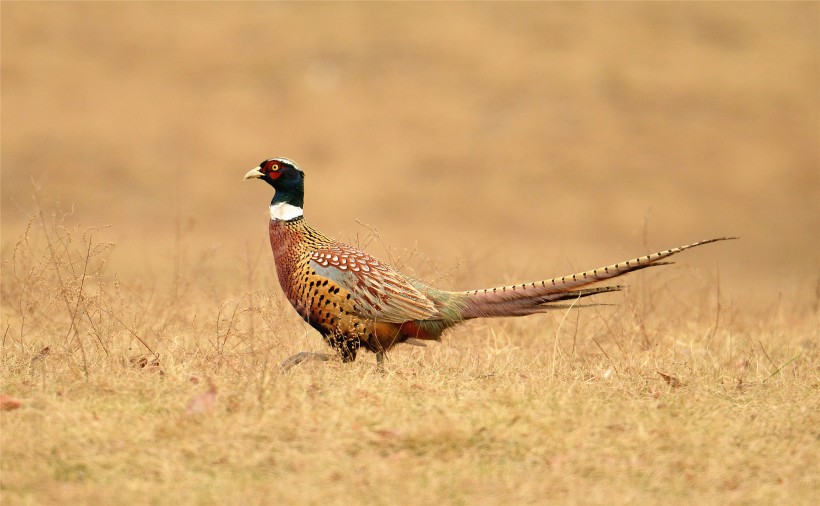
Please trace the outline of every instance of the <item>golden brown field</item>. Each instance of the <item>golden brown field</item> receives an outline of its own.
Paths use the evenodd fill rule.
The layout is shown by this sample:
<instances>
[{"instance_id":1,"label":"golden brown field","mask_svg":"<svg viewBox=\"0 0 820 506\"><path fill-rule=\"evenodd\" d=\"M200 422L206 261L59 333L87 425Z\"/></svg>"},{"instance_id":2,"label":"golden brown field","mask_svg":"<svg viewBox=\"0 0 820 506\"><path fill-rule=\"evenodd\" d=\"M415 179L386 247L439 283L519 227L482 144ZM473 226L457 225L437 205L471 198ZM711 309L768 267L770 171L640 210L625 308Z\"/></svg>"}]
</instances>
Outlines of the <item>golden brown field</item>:
<instances>
[{"instance_id":1,"label":"golden brown field","mask_svg":"<svg viewBox=\"0 0 820 506\"><path fill-rule=\"evenodd\" d=\"M1 3L2 355L0 392L19 401L19 408L0 411L0 501L4 504L813 504L820 495L820 320L820 3L597 3L453 4L322 3ZM553 277L714 236L739 235L741 240L707 246L676 257L676 264L627 277L630 290L602 298L608 305L517 319L473 321L449 333L441 344L396 349L380 374L366 354L353 364L308 364L282 376L277 363L293 353L325 346L281 297L265 233L270 187L240 181L245 172L270 155L296 159L307 174L306 216L314 225L444 289L466 289Z\"/></svg>"}]
</instances>

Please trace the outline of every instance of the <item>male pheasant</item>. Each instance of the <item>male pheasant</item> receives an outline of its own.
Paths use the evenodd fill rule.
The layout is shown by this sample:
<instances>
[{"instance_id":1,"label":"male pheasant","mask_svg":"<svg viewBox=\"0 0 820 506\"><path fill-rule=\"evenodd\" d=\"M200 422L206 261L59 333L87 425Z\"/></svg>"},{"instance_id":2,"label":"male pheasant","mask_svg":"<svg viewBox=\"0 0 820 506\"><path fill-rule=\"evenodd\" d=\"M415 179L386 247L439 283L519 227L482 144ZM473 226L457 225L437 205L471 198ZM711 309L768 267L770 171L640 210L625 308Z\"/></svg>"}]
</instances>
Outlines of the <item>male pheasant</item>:
<instances>
[{"instance_id":1,"label":"male pheasant","mask_svg":"<svg viewBox=\"0 0 820 506\"><path fill-rule=\"evenodd\" d=\"M701 245L733 238L727 237L706 240L588 271L552 279L515 285L460 292L438 290L399 272L365 252L327 237L307 223L303 216L304 174L293 161L283 158L271 158L245 174L244 179L259 178L274 187L275 193L270 206L269 234L279 280L285 295L296 310L346 362L353 361L361 347L375 353L379 364L383 363L384 354L397 344L411 340L439 340L444 331L465 320L482 317L523 316L555 309L555 302L572 300L622 289L620 285L595 287L589 285L647 267L666 264L663 260L682 251ZM328 360L330 355L302 352L288 359L281 365L285 370L305 360Z\"/></svg>"}]
</instances>

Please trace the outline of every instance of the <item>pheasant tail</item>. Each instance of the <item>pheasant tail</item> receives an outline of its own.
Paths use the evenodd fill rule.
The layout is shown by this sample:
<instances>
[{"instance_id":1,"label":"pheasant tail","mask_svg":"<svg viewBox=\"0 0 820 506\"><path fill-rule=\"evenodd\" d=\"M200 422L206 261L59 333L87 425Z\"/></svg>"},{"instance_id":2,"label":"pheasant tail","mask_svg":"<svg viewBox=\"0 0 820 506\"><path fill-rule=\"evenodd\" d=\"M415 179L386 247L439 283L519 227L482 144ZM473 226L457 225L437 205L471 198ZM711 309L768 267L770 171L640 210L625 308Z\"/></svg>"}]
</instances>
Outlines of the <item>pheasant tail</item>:
<instances>
[{"instance_id":1,"label":"pheasant tail","mask_svg":"<svg viewBox=\"0 0 820 506\"><path fill-rule=\"evenodd\" d=\"M624 286L618 285L589 288L589 285L649 267L672 263L664 260L673 255L698 246L724 240L736 239L734 237L723 237L698 242L584 272L547 280L464 292L459 293L464 297L464 308L461 315L463 319L502 316L524 316L556 309L554 302L577 299L607 292L620 291Z\"/></svg>"}]
</instances>

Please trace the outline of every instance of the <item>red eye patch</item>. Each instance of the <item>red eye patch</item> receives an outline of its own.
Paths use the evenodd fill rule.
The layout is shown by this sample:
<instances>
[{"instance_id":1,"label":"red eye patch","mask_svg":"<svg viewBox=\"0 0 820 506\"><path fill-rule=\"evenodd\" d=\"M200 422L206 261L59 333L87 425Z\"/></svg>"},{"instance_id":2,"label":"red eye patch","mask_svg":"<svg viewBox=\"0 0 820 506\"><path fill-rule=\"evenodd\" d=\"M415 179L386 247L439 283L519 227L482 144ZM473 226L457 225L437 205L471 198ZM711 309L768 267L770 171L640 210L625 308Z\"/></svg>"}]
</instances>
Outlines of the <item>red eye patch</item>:
<instances>
[{"instance_id":1,"label":"red eye patch","mask_svg":"<svg viewBox=\"0 0 820 506\"><path fill-rule=\"evenodd\" d=\"M280 165L276 163L277 162L272 160L265 163L263 171L267 174L270 179L276 179L280 177L282 173Z\"/></svg>"}]
</instances>

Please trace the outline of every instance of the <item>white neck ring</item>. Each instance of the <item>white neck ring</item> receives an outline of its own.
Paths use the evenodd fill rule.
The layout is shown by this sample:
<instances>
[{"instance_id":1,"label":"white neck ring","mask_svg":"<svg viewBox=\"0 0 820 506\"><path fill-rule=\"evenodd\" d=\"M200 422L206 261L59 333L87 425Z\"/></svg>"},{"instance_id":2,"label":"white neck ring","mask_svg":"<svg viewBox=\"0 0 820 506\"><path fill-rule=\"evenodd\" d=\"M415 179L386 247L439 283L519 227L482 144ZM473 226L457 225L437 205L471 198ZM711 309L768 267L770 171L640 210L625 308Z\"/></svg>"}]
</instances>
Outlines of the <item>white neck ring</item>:
<instances>
[{"instance_id":1,"label":"white neck ring","mask_svg":"<svg viewBox=\"0 0 820 506\"><path fill-rule=\"evenodd\" d=\"M299 207L286 203L278 203L270 205L270 216L272 220L287 221L303 216L303 209Z\"/></svg>"}]
</instances>

